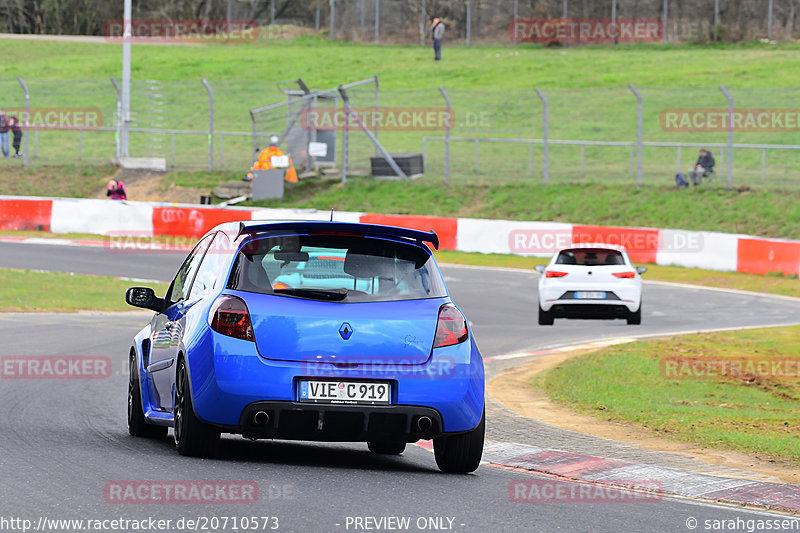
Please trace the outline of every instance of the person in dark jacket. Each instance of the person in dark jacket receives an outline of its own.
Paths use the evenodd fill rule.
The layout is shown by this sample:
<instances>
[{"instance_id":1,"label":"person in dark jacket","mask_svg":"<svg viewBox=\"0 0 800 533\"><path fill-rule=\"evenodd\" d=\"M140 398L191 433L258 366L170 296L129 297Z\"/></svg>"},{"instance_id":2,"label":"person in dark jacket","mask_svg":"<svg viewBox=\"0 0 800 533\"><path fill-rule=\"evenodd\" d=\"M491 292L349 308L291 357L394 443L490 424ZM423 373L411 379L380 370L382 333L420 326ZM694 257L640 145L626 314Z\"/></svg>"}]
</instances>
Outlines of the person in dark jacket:
<instances>
[{"instance_id":1,"label":"person in dark jacket","mask_svg":"<svg viewBox=\"0 0 800 533\"><path fill-rule=\"evenodd\" d=\"M700 185L702 178L710 175L713 171L715 164L715 160L712 154L708 151L704 149L700 149L699 156L693 168L688 171L688 175L694 186Z\"/></svg>"},{"instance_id":2,"label":"person in dark jacket","mask_svg":"<svg viewBox=\"0 0 800 533\"><path fill-rule=\"evenodd\" d=\"M433 44L434 54L435 54L434 59L437 61L441 60L441 44L445 29L444 23L438 18L434 18L432 22L431 29L431 35Z\"/></svg>"},{"instance_id":3,"label":"person in dark jacket","mask_svg":"<svg viewBox=\"0 0 800 533\"><path fill-rule=\"evenodd\" d=\"M10 153L9 142L9 132L10 128L8 122L8 118L4 112L0 109L0 151L2 151L3 157L8 157Z\"/></svg>"},{"instance_id":4,"label":"person in dark jacket","mask_svg":"<svg viewBox=\"0 0 800 533\"><path fill-rule=\"evenodd\" d=\"M20 151L21 141L23 135L22 130L20 126L18 118L15 116L11 116L7 119L8 121L8 126L11 131L13 135L13 145L15 152L14 158L19 158L23 155Z\"/></svg>"}]
</instances>

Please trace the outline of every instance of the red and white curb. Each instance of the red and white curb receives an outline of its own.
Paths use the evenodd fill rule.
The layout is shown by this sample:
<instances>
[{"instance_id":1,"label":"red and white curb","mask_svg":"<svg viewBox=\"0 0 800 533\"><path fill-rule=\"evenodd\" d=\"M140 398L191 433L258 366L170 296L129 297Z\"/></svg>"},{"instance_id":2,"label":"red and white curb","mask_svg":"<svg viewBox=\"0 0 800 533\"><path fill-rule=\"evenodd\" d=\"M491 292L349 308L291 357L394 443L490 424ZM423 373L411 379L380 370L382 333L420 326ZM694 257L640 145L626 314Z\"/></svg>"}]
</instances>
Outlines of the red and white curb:
<instances>
[{"instance_id":1,"label":"red and white curb","mask_svg":"<svg viewBox=\"0 0 800 533\"><path fill-rule=\"evenodd\" d=\"M437 232L441 249L468 252L547 256L560 246L576 242L593 242L624 245L635 262L762 274L778 272L788 275L800 275L800 241L761 238L747 235L637 227L616 227L533 221L518 221L407 215L389 215L341 211L333 213L336 221L394 225ZM0 196L0 230L42 230L57 233L80 233L106 235L166 236L196 239L219 223L240 220L330 220L331 212L306 209L272 208L224 208L209 206L88 199Z\"/></svg>"},{"instance_id":2,"label":"red and white curb","mask_svg":"<svg viewBox=\"0 0 800 533\"><path fill-rule=\"evenodd\" d=\"M486 440L482 460L488 466L505 468L523 472L544 474L573 481L600 484L608 486L731 504L752 506L792 513L800 513L800 486L710 475L683 471L678 469L550 449L544 449L523 444ZM432 452L432 441L421 441L416 444Z\"/></svg>"}]
</instances>

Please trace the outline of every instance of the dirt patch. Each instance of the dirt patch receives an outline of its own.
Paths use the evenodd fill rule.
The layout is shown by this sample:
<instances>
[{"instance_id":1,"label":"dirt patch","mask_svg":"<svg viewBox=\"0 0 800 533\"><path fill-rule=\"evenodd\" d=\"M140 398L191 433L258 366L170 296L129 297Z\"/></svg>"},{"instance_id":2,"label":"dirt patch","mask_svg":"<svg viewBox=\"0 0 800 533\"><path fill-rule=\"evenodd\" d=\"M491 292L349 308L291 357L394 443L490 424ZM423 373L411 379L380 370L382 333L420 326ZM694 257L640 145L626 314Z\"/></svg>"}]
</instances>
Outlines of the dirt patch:
<instances>
[{"instance_id":1,"label":"dirt patch","mask_svg":"<svg viewBox=\"0 0 800 533\"><path fill-rule=\"evenodd\" d=\"M169 182L168 175L158 172L131 170L118 171L114 176L108 177L124 182L128 200L196 204L200 202L200 196L210 194L206 189L179 187ZM106 189L104 185L93 192L92 198L106 198Z\"/></svg>"},{"instance_id":2,"label":"dirt patch","mask_svg":"<svg viewBox=\"0 0 800 533\"><path fill-rule=\"evenodd\" d=\"M710 449L696 444L675 441L662 437L654 431L630 423L606 421L578 413L551 401L542 390L530 385L532 377L563 362L568 358L588 351L577 351L564 354L542 357L495 378L487 384L488 393L507 407L528 417L566 429L630 444L638 448L687 455L709 464L746 470L777 478L786 483L800 484L800 474L795 466L778 460L732 451Z\"/></svg>"}]
</instances>

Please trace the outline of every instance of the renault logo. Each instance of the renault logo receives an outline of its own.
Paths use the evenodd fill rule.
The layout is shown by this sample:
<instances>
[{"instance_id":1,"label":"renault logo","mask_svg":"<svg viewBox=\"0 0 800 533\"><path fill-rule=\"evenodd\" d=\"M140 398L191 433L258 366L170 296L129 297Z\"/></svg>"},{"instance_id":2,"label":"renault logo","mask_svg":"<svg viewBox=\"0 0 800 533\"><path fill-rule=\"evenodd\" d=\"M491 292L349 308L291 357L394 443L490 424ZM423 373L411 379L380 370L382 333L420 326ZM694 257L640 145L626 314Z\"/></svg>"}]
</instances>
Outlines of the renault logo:
<instances>
[{"instance_id":1,"label":"renault logo","mask_svg":"<svg viewBox=\"0 0 800 533\"><path fill-rule=\"evenodd\" d=\"M347 340L351 337L353 330L349 323L345 322L340 326L339 331L339 333L341 337L345 340Z\"/></svg>"}]
</instances>

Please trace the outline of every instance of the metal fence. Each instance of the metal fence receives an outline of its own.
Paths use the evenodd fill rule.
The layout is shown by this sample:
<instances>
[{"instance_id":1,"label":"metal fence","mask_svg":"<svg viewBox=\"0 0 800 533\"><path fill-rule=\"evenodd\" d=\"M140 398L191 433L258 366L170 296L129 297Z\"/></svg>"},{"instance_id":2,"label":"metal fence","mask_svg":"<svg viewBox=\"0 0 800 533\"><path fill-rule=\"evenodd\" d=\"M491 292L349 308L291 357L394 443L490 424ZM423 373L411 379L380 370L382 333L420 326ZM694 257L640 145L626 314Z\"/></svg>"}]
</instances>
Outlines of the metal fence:
<instances>
[{"instance_id":1,"label":"metal fence","mask_svg":"<svg viewBox=\"0 0 800 533\"><path fill-rule=\"evenodd\" d=\"M663 112L672 109L717 109L723 113L732 109L782 109L797 112L800 88L748 89L714 87L671 89L632 86L602 89L477 91L448 89L382 90L376 77L347 88L352 111L374 110L385 115L420 112L447 118L431 124L367 124L370 132L389 153L423 153L425 165L424 179L469 182L510 182L521 180L552 182L598 180L634 183L665 183L694 163L699 147L709 148L717 159L715 181L724 186L762 185L779 186L800 184L800 146L797 141L798 126L762 131L716 131L670 130L663 125ZM344 177L370 174L372 157L381 156L379 146L354 122L313 131L289 125L302 108L303 93L296 81L265 84L224 80L165 81L151 80L132 83L130 143L131 156L164 158L169 168L247 171L255 157L254 148L264 148L267 134L285 135L281 147L290 143L297 168L336 167ZM94 129L60 130L28 127L23 134L24 164L57 164L79 160L102 164L118 159L120 128L118 94L112 79L75 81L0 79L0 108L91 107L101 111L102 122ZM314 92L315 106L340 117L346 110L337 87ZM327 138L333 148L327 158L311 158L305 151L312 134ZM0 165L20 164L18 160L0 160Z\"/></svg>"}]
</instances>

